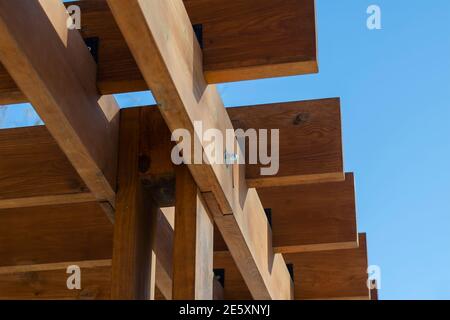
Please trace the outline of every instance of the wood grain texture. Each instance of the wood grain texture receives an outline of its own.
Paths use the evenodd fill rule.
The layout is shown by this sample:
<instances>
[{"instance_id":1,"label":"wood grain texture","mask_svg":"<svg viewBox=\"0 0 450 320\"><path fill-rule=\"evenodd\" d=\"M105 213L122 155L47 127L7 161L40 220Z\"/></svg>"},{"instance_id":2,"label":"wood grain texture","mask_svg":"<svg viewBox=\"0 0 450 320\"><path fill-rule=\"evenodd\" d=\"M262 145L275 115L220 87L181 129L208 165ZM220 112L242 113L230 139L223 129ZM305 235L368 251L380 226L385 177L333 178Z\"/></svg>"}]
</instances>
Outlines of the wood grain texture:
<instances>
[{"instance_id":1,"label":"wood grain texture","mask_svg":"<svg viewBox=\"0 0 450 320\"><path fill-rule=\"evenodd\" d=\"M206 80L210 83L214 83L294 75L318 72L316 40L314 0L184 0L192 24L201 24L203 28L203 63ZM147 90L148 88L124 39L105 1L100 0L65 2L66 6L77 4L82 10L82 28L80 32L84 38L96 37L100 39L100 47L98 61L98 87L101 94L112 94L116 93ZM25 102L26 98L0 63L0 104L7 104Z\"/></svg>"},{"instance_id":2,"label":"wood grain texture","mask_svg":"<svg viewBox=\"0 0 450 320\"><path fill-rule=\"evenodd\" d=\"M10 210L0 210L0 279L5 275L12 275L7 287L0 286L2 291L0 296L7 298L10 292L10 298L28 299L33 286L25 286L23 273L39 273L45 271L65 270L69 265L79 265L82 269L98 267L111 267L113 234L113 226L96 203L85 203L87 204L66 205ZM155 250L157 258L156 279L156 284L167 300L172 298L172 287L173 227L163 213L159 210ZM37 294L36 298L44 298L57 299L66 297L71 299L77 297L68 292L60 296L58 289L51 295L52 286L46 282L40 284L41 291L46 291L45 296ZM15 281L18 288L24 287L23 291L16 292L12 288ZM101 296L107 299L111 297ZM108 283L108 293L110 292Z\"/></svg>"},{"instance_id":3,"label":"wood grain texture","mask_svg":"<svg viewBox=\"0 0 450 320\"><path fill-rule=\"evenodd\" d=\"M112 99L104 99L98 94L96 86L96 65L83 40L77 30L68 30L66 23L68 15L63 4L59 0L31 1L21 0L12 2L5 0L0 2L0 59L6 69L42 118L48 129L88 187L99 201L108 201L114 206L116 172L118 126L117 117L118 107Z\"/></svg>"},{"instance_id":4,"label":"wood grain texture","mask_svg":"<svg viewBox=\"0 0 450 320\"><path fill-rule=\"evenodd\" d=\"M111 299L146 300L152 298L154 291L155 258L153 250L156 234L157 208L146 195L139 177L140 113L141 109L128 109L122 111L120 129L118 183L118 189L114 230L114 238L112 272Z\"/></svg>"},{"instance_id":5,"label":"wood grain texture","mask_svg":"<svg viewBox=\"0 0 450 320\"><path fill-rule=\"evenodd\" d=\"M51 136L46 127L42 126L37 127L9 129L0 130L0 207L2 202L6 200L44 196L61 196L73 194L84 194L90 191L70 163L55 141Z\"/></svg>"},{"instance_id":6,"label":"wood grain texture","mask_svg":"<svg viewBox=\"0 0 450 320\"><path fill-rule=\"evenodd\" d=\"M371 280L371 284L372 286L370 290L370 299L374 301L378 301L379 299L379 294L378 290L377 281L375 280Z\"/></svg>"},{"instance_id":7,"label":"wood grain texture","mask_svg":"<svg viewBox=\"0 0 450 320\"><path fill-rule=\"evenodd\" d=\"M246 177L249 186L258 188L263 187L334 181L344 181L340 103L340 99L335 99L327 99L241 107L226 109L236 129L279 130L279 172L274 176L262 176L260 170L266 165L256 164L246 164ZM250 163L248 159L249 143L247 139L246 163ZM272 143L269 132L269 146L267 150L271 150Z\"/></svg>"},{"instance_id":8,"label":"wood grain texture","mask_svg":"<svg viewBox=\"0 0 450 320\"><path fill-rule=\"evenodd\" d=\"M214 83L294 75L318 72L316 45L315 14L315 5L314 0L238 0L234 1L220 0L184 0L185 4L191 20L192 24L201 24L203 28L203 49L205 77L209 83Z\"/></svg>"},{"instance_id":9,"label":"wood grain texture","mask_svg":"<svg viewBox=\"0 0 450 320\"><path fill-rule=\"evenodd\" d=\"M294 268L295 294L295 300L366 300L370 299L370 294L367 285L367 247L365 234L359 234L359 248L354 249L336 250L331 251L288 254L284 255L287 263L292 263ZM225 269L225 279L224 294L225 300L246 300L251 299L250 293L246 287L244 282L228 252L215 253L214 268L221 268Z\"/></svg>"},{"instance_id":10,"label":"wood grain texture","mask_svg":"<svg viewBox=\"0 0 450 320\"><path fill-rule=\"evenodd\" d=\"M66 273L66 268L56 270L34 271L21 273L5 274L0 274L0 300L110 300L111 267L105 267L81 268L81 290L68 290L66 283L67 279L70 275Z\"/></svg>"},{"instance_id":11,"label":"wood grain texture","mask_svg":"<svg viewBox=\"0 0 450 320\"><path fill-rule=\"evenodd\" d=\"M367 270L368 266L366 234L359 234L359 248L355 249L339 250L309 253L291 254L285 255L286 261L294 265L295 287L295 299L308 299L370 299L370 294L367 285Z\"/></svg>"},{"instance_id":12,"label":"wood grain texture","mask_svg":"<svg viewBox=\"0 0 450 320\"><path fill-rule=\"evenodd\" d=\"M56 263L71 261L110 259L112 252L112 229L111 224L98 204L94 202L87 203L64 205L9 209L0 210L0 266L13 266Z\"/></svg>"},{"instance_id":13,"label":"wood grain texture","mask_svg":"<svg viewBox=\"0 0 450 320\"><path fill-rule=\"evenodd\" d=\"M6 105L24 102L28 100L27 99L11 77L0 61L0 105Z\"/></svg>"},{"instance_id":14,"label":"wood grain texture","mask_svg":"<svg viewBox=\"0 0 450 320\"><path fill-rule=\"evenodd\" d=\"M214 276L213 271L213 222L206 211L197 187L187 167L183 166L176 167L176 195L175 218L174 243L173 266L173 299L178 300L213 300L213 280Z\"/></svg>"},{"instance_id":15,"label":"wood grain texture","mask_svg":"<svg viewBox=\"0 0 450 320\"><path fill-rule=\"evenodd\" d=\"M273 243L276 252L289 253L308 251L315 251L356 248L358 244L354 180L353 174L348 173L344 182L336 182L262 189L258 190L264 208L271 208Z\"/></svg>"},{"instance_id":16,"label":"wood grain texture","mask_svg":"<svg viewBox=\"0 0 450 320\"><path fill-rule=\"evenodd\" d=\"M347 173L345 182L334 182L281 187L261 188L258 193L265 209L270 209L271 214L272 238L274 251L280 253L293 253L332 250L356 248L358 243L354 180L353 174ZM215 233L215 251L228 251L227 247L220 234Z\"/></svg>"},{"instance_id":17,"label":"wood grain texture","mask_svg":"<svg viewBox=\"0 0 450 320\"><path fill-rule=\"evenodd\" d=\"M108 0L108 4L134 56L136 61L156 99L160 110L171 132L181 128L188 130L192 138L204 149L205 143L194 128L195 121L202 121L204 131L213 128L222 131L233 128L215 86L207 85L203 76L201 51L192 29L190 21L182 1L144 1L136 0L124 2L120 0ZM233 243L229 248L239 260L240 271L247 269L246 277L261 273L262 277L247 279L254 293L263 298L289 298L291 294L291 283L288 272L282 260L282 256L275 256L277 262L269 270L266 264L274 258L270 244L259 242L268 236L268 223L256 193L247 189L244 176L239 179L239 183L234 183L234 174L243 173L243 169L237 166L232 168L208 159L201 165L188 164L193 177L201 192L209 196L207 203L209 209L221 215L229 215L234 220L223 233L225 240ZM242 225L249 216L255 217L265 231L259 236L249 233L251 228ZM246 197L247 193L251 193L250 202Z\"/></svg>"}]
</instances>

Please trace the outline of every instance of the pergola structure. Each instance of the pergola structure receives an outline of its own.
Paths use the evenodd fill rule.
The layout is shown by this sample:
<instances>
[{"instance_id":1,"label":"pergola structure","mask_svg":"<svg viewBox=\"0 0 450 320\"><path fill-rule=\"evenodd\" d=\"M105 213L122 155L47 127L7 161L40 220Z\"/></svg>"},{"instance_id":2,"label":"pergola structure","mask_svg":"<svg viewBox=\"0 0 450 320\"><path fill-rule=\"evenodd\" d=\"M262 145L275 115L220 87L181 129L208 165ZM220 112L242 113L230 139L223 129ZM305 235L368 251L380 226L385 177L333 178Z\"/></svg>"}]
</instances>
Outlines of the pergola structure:
<instances>
[{"instance_id":1,"label":"pergola structure","mask_svg":"<svg viewBox=\"0 0 450 320\"><path fill-rule=\"evenodd\" d=\"M0 0L0 104L30 102L44 122L45 126L0 130L0 299L371 299L368 285L366 236L357 232L354 174L344 172L339 98L232 108L225 108L216 88L217 83L314 73L318 72L314 0L90 0L67 3L57 0ZM207 146L193 126L199 120L205 129L280 129L280 168L275 176L260 175L261 164L216 164L212 161L198 164L173 165L171 133L178 129L188 129L203 155ZM151 89L158 106L119 109L112 94ZM68 5L79 5L82 14L82 30L67 29ZM82 289L70 290L67 286L67 268L75 264L81 268Z\"/></svg>"}]
</instances>

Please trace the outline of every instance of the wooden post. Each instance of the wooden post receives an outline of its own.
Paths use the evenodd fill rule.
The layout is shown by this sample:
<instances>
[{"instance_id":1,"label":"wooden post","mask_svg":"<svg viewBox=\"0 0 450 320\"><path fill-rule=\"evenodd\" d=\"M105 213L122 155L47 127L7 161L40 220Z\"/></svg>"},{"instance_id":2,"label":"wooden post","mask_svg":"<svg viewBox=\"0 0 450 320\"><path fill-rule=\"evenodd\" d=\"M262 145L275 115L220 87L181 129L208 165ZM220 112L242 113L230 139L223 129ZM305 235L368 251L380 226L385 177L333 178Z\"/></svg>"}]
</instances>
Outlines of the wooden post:
<instances>
[{"instance_id":1,"label":"wooden post","mask_svg":"<svg viewBox=\"0 0 450 320\"><path fill-rule=\"evenodd\" d=\"M214 278L213 269L213 223L205 209L198 188L187 167L184 165L176 169L176 195L175 218L174 250L173 261L173 300L213 300L213 282Z\"/></svg>"},{"instance_id":2,"label":"wooden post","mask_svg":"<svg viewBox=\"0 0 450 320\"><path fill-rule=\"evenodd\" d=\"M151 202L150 197L146 197L144 189L139 177L139 163L140 109L129 109L122 112L120 135L120 147L118 181L118 188L115 223L112 268L111 299L142 300L153 298L154 291L155 257L152 251L155 235L155 227L158 208Z\"/></svg>"}]
</instances>

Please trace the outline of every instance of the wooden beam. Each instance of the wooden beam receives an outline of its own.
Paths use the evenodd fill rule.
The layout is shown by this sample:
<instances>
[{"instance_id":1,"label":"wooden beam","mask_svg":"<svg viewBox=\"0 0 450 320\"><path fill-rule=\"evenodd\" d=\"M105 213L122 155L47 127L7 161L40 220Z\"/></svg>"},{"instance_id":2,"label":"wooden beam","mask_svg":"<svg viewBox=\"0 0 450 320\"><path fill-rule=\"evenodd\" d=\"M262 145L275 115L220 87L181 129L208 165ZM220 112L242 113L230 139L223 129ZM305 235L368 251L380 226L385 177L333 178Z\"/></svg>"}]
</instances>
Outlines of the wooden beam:
<instances>
[{"instance_id":1,"label":"wooden beam","mask_svg":"<svg viewBox=\"0 0 450 320\"><path fill-rule=\"evenodd\" d=\"M16 280L18 288L25 286L26 290L22 292L24 298L28 298L33 292L38 291L37 298L42 296L38 292L47 292L48 298L52 297L44 282L39 286L34 287L33 282L25 275L47 271L65 269L69 265L76 264L82 268L105 267L111 265L112 227L106 219L100 209L88 209L94 204L87 204L76 208L64 207L47 208L37 211L35 209L5 210L0 211L1 244L0 249L0 277L7 279L3 275L15 274L9 282L10 286L2 287L0 280L0 296L7 298L10 292L10 298L18 297L11 288ZM360 235L360 248L334 251L288 254L285 260L293 264L296 288L296 299L364 298L369 296L365 284L367 264L367 250L365 242L365 235ZM156 278L159 289L166 292L165 299L171 299L171 280L173 232L170 209L168 214L160 214L158 220L156 251L160 272ZM251 299L252 297L232 257L229 252L214 252L214 268L225 269L224 299ZM28 236L29 241L15 237L15 231L22 230L34 230ZM44 225L47 222L48 228L30 229L29 225ZM97 286L100 291L105 291L100 283L91 282L92 286ZM73 292L67 292L68 298L74 298ZM53 299L58 297L60 291L55 291ZM169 286L165 285L163 281L169 281ZM62 210L66 215L59 215ZM72 227L67 230L66 224ZM70 221L77 221L70 225Z\"/></svg>"},{"instance_id":2,"label":"wooden beam","mask_svg":"<svg viewBox=\"0 0 450 320\"><path fill-rule=\"evenodd\" d=\"M50 134L45 126L37 126L39 127L20 128L0 130L0 182L0 208L12 207L31 206L39 204L56 204L66 200L69 202L78 200L91 201L95 200L86 185L75 170Z\"/></svg>"},{"instance_id":3,"label":"wooden beam","mask_svg":"<svg viewBox=\"0 0 450 320\"><path fill-rule=\"evenodd\" d=\"M237 1L217 0L188 0L184 2L192 24L202 25L202 35L205 77L208 82L213 83L312 73L318 72L317 62L314 0L241 0ZM148 87L105 1L76 1L65 3L66 7L74 4L80 6L82 14L82 27L80 31L83 38L99 38L97 86L101 94L105 95L126 92L147 90ZM0 104L27 102L26 98L0 63Z\"/></svg>"},{"instance_id":4,"label":"wooden beam","mask_svg":"<svg viewBox=\"0 0 450 320\"><path fill-rule=\"evenodd\" d=\"M175 207L170 208L164 208L158 212L158 218L155 250L157 259L155 276L156 280L156 286L159 292L163 295L165 300L172 300L173 279L173 262L174 240L174 225Z\"/></svg>"},{"instance_id":5,"label":"wooden beam","mask_svg":"<svg viewBox=\"0 0 450 320\"><path fill-rule=\"evenodd\" d=\"M71 261L77 261L111 259L113 234L111 224L98 204L94 202L25 208L6 209L0 210L0 267L21 266L57 263Z\"/></svg>"},{"instance_id":6,"label":"wooden beam","mask_svg":"<svg viewBox=\"0 0 450 320\"><path fill-rule=\"evenodd\" d=\"M258 191L263 205L270 213L273 238L273 244L275 252L284 253L295 253L317 251L322 251L357 248L358 244L354 181L354 174L348 173L344 182L336 182L280 187L263 188ZM229 251L220 237L216 235L215 242L215 251Z\"/></svg>"},{"instance_id":7,"label":"wooden beam","mask_svg":"<svg viewBox=\"0 0 450 320\"><path fill-rule=\"evenodd\" d=\"M176 197L173 264L173 299L178 300L213 300L213 281L214 277L213 270L213 222L206 211L196 185L188 169L184 166L177 167L176 182Z\"/></svg>"},{"instance_id":8,"label":"wooden beam","mask_svg":"<svg viewBox=\"0 0 450 320\"><path fill-rule=\"evenodd\" d=\"M352 249L290 254L285 255L286 262L293 264L293 269L295 285L295 300L370 300L370 294L367 285L367 251L366 238L365 234L360 234L359 239L360 248ZM228 252L217 252L214 257L214 268L221 268L225 269L225 275L224 298L227 300L247 300L252 297Z\"/></svg>"},{"instance_id":9,"label":"wooden beam","mask_svg":"<svg viewBox=\"0 0 450 320\"><path fill-rule=\"evenodd\" d=\"M366 234L359 234L359 248L355 249L339 250L308 253L292 254L285 255L287 263L293 263L296 287L295 295L296 299L320 299L367 300L371 298L367 284L368 277L367 272L368 264Z\"/></svg>"},{"instance_id":10,"label":"wooden beam","mask_svg":"<svg viewBox=\"0 0 450 320\"><path fill-rule=\"evenodd\" d=\"M370 299L374 301L378 301L379 299L378 287L377 282L376 280L372 280L370 281L372 288L371 286L370 293Z\"/></svg>"},{"instance_id":11,"label":"wooden beam","mask_svg":"<svg viewBox=\"0 0 450 320\"><path fill-rule=\"evenodd\" d=\"M268 177L260 174L261 165L246 165L247 184L258 187L280 186L294 184L343 180L342 150L339 99L319 100L234 108L226 109L237 129L280 129L280 170L277 175ZM34 200L41 203L46 199L60 203L63 199L52 195L77 193L87 189L53 139L44 127L35 127L6 130L0 130L0 146L5 156L0 159L0 167L5 167L5 177L0 183L6 187L0 189L0 208L2 205L2 193L6 193L3 197L11 197L6 205L11 206L17 197L25 197L46 195L45 199L33 198L17 202L17 206L25 205L26 200L32 204ZM171 133L157 108L143 106L141 116L141 148L143 168L141 176L156 202L162 206L174 206L174 166L171 159L171 151L174 146L170 141ZM35 180L39 180L28 193L23 189ZM45 170L36 170L35 168L45 168ZM66 185L74 188L64 188ZM78 195L72 201L77 201Z\"/></svg>"},{"instance_id":12,"label":"wooden beam","mask_svg":"<svg viewBox=\"0 0 450 320\"><path fill-rule=\"evenodd\" d=\"M100 205L94 202L87 203L56 205L0 210L0 275L27 273L39 273L43 271L48 271L65 269L70 265L79 265L82 269L97 267L111 267L113 236L113 226L105 216ZM173 208L158 211L158 227L156 231L156 238L155 253L157 257L156 284L167 300L172 298L173 232L173 227L168 218ZM27 294L22 290L24 300L34 291L32 284L23 288L32 290ZM18 282L18 286L27 285L19 280L26 276L16 275L13 279ZM0 296L6 296L11 287L4 287L0 286L4 291L0 292ZM45 290L45 282L40 287L51 299L51 291ZM59 298L60 291L56 291L54 298ZM68 298L74 298L73 293L68 292ZM17 237L18 233L27 235L27 237ZM41 294L36 294L36 298L43 298ZM12 293L11 298L16 297ZM109 285L107 292L110 292ZM9 284L13 283L12 279Z\"/></svg>"},{"instance_id":13,"label":"wooden beam","mask_svg":"<svg viewBox=\"0 0 450 320\"><path fill-rule=\"evenodd\" d=\"M114 231L114 238L111 295L112 299L146 300L152 298L154 294L154 285L155 259L153 249L156 234L157 208L146 194L139 177L140 109L128 109L121 114L118 180L118 189Z\"/></svg>"},{"instance_id":14,"label":"wooden beam","mask_svg":"<svg viewBox=\"0 0 450 320\"><path fill-rule=\"evenodd\" d=\"M99 201L107 201L114 206L118 127L117 106L112 98L103 98L98 94L96 86L96 65L83 40L77 30L68 30L67 25L68 14L60 0L32 1L16 1L0 0L0 60L19 87L44 121L48 129L90 190Z\"/></svg>"},{"instance_id":15,"label":"wooden beam","mask_svg":"<svg viewBox=\"0 0 450 320\"><path fill-rule=\"evenodd\" d=\"M250 164L248 157L249 142L247 140L246 161L246 178L249 186L258 188L275 186L294 185L309 183L340 181L344 181L340 106L340 99L327 99L252 106L233 108L228 108L227 111L235 128L246 131L250 129L258 130L269 130L269 143L268 150L270 151L273 144L270 138L270 131L279 130L279 170L277 174L272 176L261 176L261 168L268 166L260 164Z\"/></svg>"},{"instance_id":16,"label":"wooden beam","mask_svg":"<svg viewBox=\"0 0 450 320\"><path fill-rule=\"evenodd\" d=\"M210 83L214 83L314 73L318 72L316 43L315 6L315 0L239 0L235 1L219 0L184 0L192 24L203 26L203 50L205 78Z\"/></svg>"},{"instance_id":17,"label":"wooden beam","mask_svg":"<svg viewBox=\"0 0 450 320\"><path fill-rule=\"evenodd\" d=\"M109 0L108 4L146 81L158 102L159 108L171 132L177 129L185 129L189 131L193 140L205 149L205 143L194 127L194 121L201 121L204 130L213 128L225 133L226 129L234 129L215 87L207 85L203 76L201 51L193 31L185 8L181 0L167 1L144 1L136 0L124 2L120 0ZM292 285L288 272L281 256L274 256L271 245L267 242L270 228L255 190L247 189L244 178L233 184L233 176L244 170L238 166L229 166L214 163L213 159L207 159L209 164L197 165L192 164L188 166L201 192L206 193L205 199L209 209L216 217L229 220L219 228L228 244L255 297L263 299L290 299L292 291ZM261 236L253 236L245 218L254 217L263 232ZM219 215L228 215L227 219Z\"/></svg>"},{"instance_id":18,"label":"wooden beam","mask_svg":"<svg viewBox=\"0 0 450 320\"><path fill-rule=\"evenodd\" d=\"M110 266L84 266L82 262L78 262L81 272L82 286L80 290L69 290L67 287L67 280L70 275L66 273L66 269L70 264L57 269L37 270L20 273L0 274L0 300L106 300L110 299L111 270Z\"/></svg>"}]
</instances>

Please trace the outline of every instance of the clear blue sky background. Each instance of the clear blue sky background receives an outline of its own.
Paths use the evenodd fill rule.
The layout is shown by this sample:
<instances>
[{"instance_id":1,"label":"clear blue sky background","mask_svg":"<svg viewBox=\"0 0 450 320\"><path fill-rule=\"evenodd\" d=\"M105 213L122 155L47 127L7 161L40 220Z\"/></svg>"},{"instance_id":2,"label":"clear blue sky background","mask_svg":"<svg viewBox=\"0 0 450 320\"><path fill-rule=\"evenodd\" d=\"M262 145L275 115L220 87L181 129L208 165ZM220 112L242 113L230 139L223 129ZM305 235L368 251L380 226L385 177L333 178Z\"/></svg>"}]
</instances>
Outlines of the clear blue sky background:
<instances>
[{"instance_id":1,"label":"clear blue sky background","mask_svg":"<svg viewBox=\"0 0 450 320\"><path fill-rule=\"evenodd\" d=\"M450 0L413 1L409 0L317 0L320 74L314 75L245 82L220 86L220 91L227 106L245 105L333 97L342 97L345 169L356 173L359 231L368 233L369 262L382 268L382 288L380 293L381 299L450 299ZM40 121L27 105L6 109L0 107L0 124L2 128L35 124ZM371 3L381 6L383 30L370 32L366 27L366 9ZM151 104L152 100L149 94L120 95L118 99L122 106Z\"/></svg>"}]
</instances>

